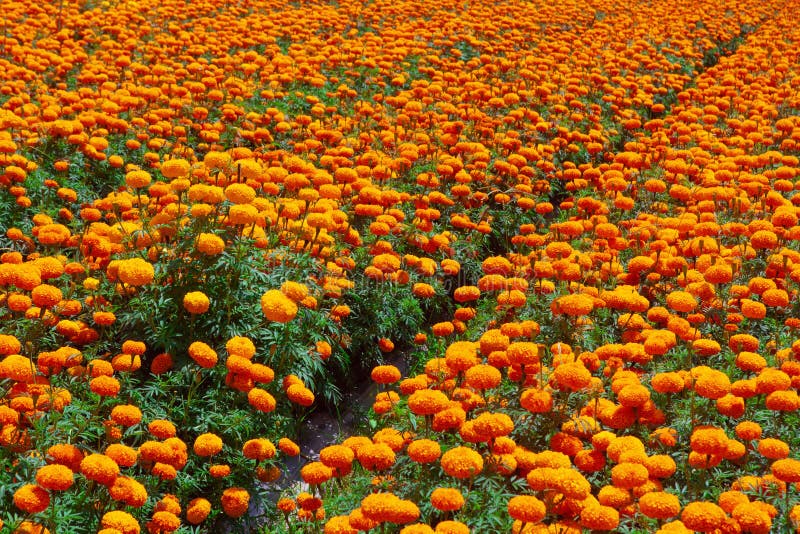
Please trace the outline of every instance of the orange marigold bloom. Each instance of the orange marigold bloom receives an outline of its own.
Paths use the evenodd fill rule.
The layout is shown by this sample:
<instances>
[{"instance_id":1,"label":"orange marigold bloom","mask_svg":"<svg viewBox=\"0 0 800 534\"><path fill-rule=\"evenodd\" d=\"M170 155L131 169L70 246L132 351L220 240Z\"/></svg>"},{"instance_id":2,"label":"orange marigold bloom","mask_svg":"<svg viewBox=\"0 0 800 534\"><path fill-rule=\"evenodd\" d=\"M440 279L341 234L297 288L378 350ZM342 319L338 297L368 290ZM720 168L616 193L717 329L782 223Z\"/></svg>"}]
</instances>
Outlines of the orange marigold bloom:
<instances>
[{"instance_id":1,"label":"orange marigold bloom","mask_svg":"<svg viewBox=\"0 0 800 534\"><path fill-rule=\"evenodd\" d=\"M380 384L391 384L396 382L401 379L401 374L398 368L392 365L382 365L374 368L371 373L371 377L374 382Z\"/></svg>"},{"instance_id":2,"label":"orange marigold bloom","mask_svg":"<svg viewBox=\"0 0 800 534\"><path fill-rule=\"evenodd\" d=\"M444 393L438 390L423 389L413 392L408 398L408 405L413 414L426 416L435 414L448 406L450 401Z\"/></svg>"},{"instance_id":3,"label":"orange marigold bloom","mask_svg":"<svg viewBox=\"0 0 800 534\"><path fill-rule=\"evenodd\" d=\"M111 397L115 396L119 393L121 386L118 380L112 377L103 375L93 378L90 382L90 390L100 396L107 396Z\"/></svg>"},{"instance_id":4,"label":"orange marigold bloom","mask_svg":"<svg viewBox=\"0 0 800 534\"><path fill-rule=\"evenodd\" d=\"M140 258L132 258L134 259L120 260L118 267L117 274L119 278L123 283L136 287L148 284L153 281L155 272L153 265Z\"/></svg>"},{"instance_id":5,"label":"orange marigold bloom","mask_svg":"<svg viewBox=\"0 0 800 534\"><path fill-rule=\"evenodd\" d=\"M594 300L589 296L582 294L570 294L558 298L553 301L550 308L553 313L560 314L564 314L575 317L587 315L594 309Z\"/></svg>"},{"instance_id":6,"label":"orange marigold bloom","mask_svg":"<svg viewBox=\"0 0 800 534\"><path fill-rule=\"evenodd\" d=\"M242 453L246 458L253 459L257 461L261 461L275 457L276 452L276 448L269 440L262 438L258 438L246 441L242 448Z\"/></svg>"},{"instance_id":7,"label":"orange marigold bloom","mask_svg":"<svg viewBox=\"0 0 800 534\"><path fill-rule=\"evenodd\" d=\"M28 484L22 486L16 490L13 496L13 501L15 506L26 513L33 514L41 512L48 508L50 501L49 493L44 489L36 485Z\"/></svg>"},{"instance_id":8,"label":"orange marigold bloom","mask_svg":"<svg viewBox=\"0 0 800 534\"><path fill-rule=\"evenodd\" d=\"M779 480L789 483L795 483L800 482L800 460L784 458L773 462L771 466L771 473Z\"/></svg>"},{"instance_id":9,"label":"orange marigold bloom","mask_svg":"<svg viewBox=\"0 0 800 534\"><path fill-rule=\"evenodd\" d=\"M649 479L649 473L646 467L642 465L633 463L620 463L612 468L611 472L613 484L618 487L630 489L644 484Z\"/></svg>"},{"instance_id":10,"label":"orange marigold bloom","mask_svg":"<svg viewBox=\"0 0 800 534\"><path fill-rule=\"evenodd\" d=\"M203 342L198 341L191 344L188 349L189 356L199 365L204 368L211 368L215 366L218 360L217 353L210 346Z\"/></svg>"},{"instance_id":11,"label":"orange marigold bloom","mask_svg":"<svg viewBox=\"0 0 800 534\"><path fill-rule=\"evenodd\" d=\"M238 487L232 487L224 490L221 498L221 502L224 513L230 517L236 518L240 517L246 513L248 509L250 497L249 493L244 488Z\"/></svg>"},{"instance_id":12,"label":"orange marigold bloom","mask_svg":"<svg viewBox=\"0 0 800 534\"><path fill-rule=\"evenodd\" d=\"M195 440L193 447L194 452L199 456L205 457L212 456L220 452L223 447L223 442L220 437L212 433L205 433L198 436Z\"/></svg>"},{"instance_id":13,"label":"orange marigold bloom","mask_svg":"<svg viewBox=\"0 0 800 534\"><path fill-rule=\"evenodd\" d=\"M268 290L261 298L261 308L266 318L271 321L281 323L286 323L292 320L296 315L298 311L298 307L292 300L287 297L279 290Z\"/></svg>"},{"instance_id":14,"label":"orange marigold bloom","mask_svg":"<svg viewBox=\"0 0 800 534\"><path fill-rule=\"evenodd\" d=\"M547 413L552 409L553 403L552 395L548 391L541 389L527 389L521 394L520 401L520 405L525 409L533 413Z\"/></svg>"},{"instance_id":15,"label":"orange marigold bloom","mask_svg":"<svg viewBox=\"0 0 800 534\"><path fill-rule=\"evenodd\" d=\"M288 438L283 438L279 439L278 444L278 448L286 455L292 457L299 455L300 449L298 445Z\"/></svg>"},{"instance_id":16,"label":"orange marigold bloom","mask_svg":"<svg viewBox=\"0 0 800 534\"><path fill-rule=\"evenodd\" d=\"M502 379L502 375L498 369L490 365L481 364L473 366L466 370L465 375L465 384L470 387L477 390L482 390L491 389L498 386Z\"/></svg>"},{"instance_id":17,"label":"orange marigold bloom","mask_svg":"<svg viewBox=\"0 0 800 534\"><path fill-rule=\"evenodd\" d=\"M310 485L319 485L330 480L333 476L333 470L329 467L321 462L312 462L302 467L300 474L303 481Z\"/></svg>"},{"instance_id":18,"label":"orange marigold bloom","mask_svg":"<svg viewBox=\"0 0 800 534\"><path fill-rule=\"evenodd\" d=\"M441 455L441 448L438 442L427 439L419 439L412 442L408 445L407 452L408 455L411 460L418 463L431 463L439 459Z\"/></svg>"},{"instance_id":19,"label":"orange marigold bloom","mask_svg":"<svg viewBox=\"0 0 800 534\"><path fill-rule=\"evenodd\" d=\"M197 250L206 255L211 256L220 254L225 248L225 242L219 237L210 233L200 233L197 239L196 246Z\"/></svg>"},{"instance_id":20,"label":"orange marigold bloom","mask_svg":"<svg viewBox=\"0 0 800 534\"><path fill-rule=\"evenodd\" d=\"M133 405L118 405L113 408L110 417L117 424L128 427L138 424L142 418L142 413L140 409Z\"/></svg>"},{"instance_id":21,"label":"orange marigold bloom","mask_svg":"<svg viewBox=\"0 0 800 534\"><path fill-rule=\"evenodd\" d=\"M85 457L80 463L80 471L87 479L92 480L104 485L111 485L120 473L119 466L114 460L107 456L102 454L92 454Z\"/></svg>"},{"instance_id":22,"label":"orange marigold bloom","mask_svg":"<svg viewBox=\"0 0 800 534\"><path fill-rule=\"evenodd\" d=\"M772 525L772 519L768 513L754 502L748 502L737 505L731 512L731 516L739 525L743 532L760 533L766 533L770 532Z\"/></svg>"},{"instance_id":23,"label":"orange marigold bloom","mask_svg":"<svg viewBox=\"0 0 800 534\"><path fill-rule=\"evenodd\" d=\"M211 503L207 500L203 498L196 498L190 501L186 511L186 518L189 523L196 525L203 522L209 514L211 510Z\"/></svg>"},{"instance_id":24,"label":"orange marigold bloom","mask_svg":"<svg viewBox=\"0 0 800 534\"><path fill-rule=\"evenodd\" d=\"M193 315L205 313L210 308L210 300L203 292L197 291L186 293L183 299L183 306L186 311Z\"/></svg>"},{"instance_id":25,"label":"orange marigold bloom","mask_svg":"<svg viewBox=\"0 0 800 534\"><path fill-rule=\"evenodd\" d=\"M590 505L583 508L580 513L580 524L585 528L593 530L613 530L619 525L619 512L610 506L597 505Z\"/></svg>"},{"instance_id":26,"label":"orange marigold bloom","mask_svg":"<svg viewBox=\"0 0 800 534\"><path fill-rule=\"evenodd\" d=\"M672 517L677 516L681 509L680 503L677 496L663 492L658 491L646 493L639 498L639 510L646 516L655 519L663 520Z\"/></svg>"},{"instance_id":27,"label":"orange marigold bloom","mask_svg":"<svg viewBox=\"0 0 800 534\"><path fill-rule=\"evenodd\" d=\"M124 534L140 534L140 527L138 521L131 515L126 512L120 511L111 511L104 514L101 520L101 525L107 529L113 529Z\"/></svg>"},{"instance_id":28,"label":"orange marigold bloom","mask_svg":"<svg viewBox=\"0 0 800 534\"><path fill-rule=\"evenodd\" d=\"M507 507L509 515L513 519L521 521L525 523L537 523L543 519L546 513L546 508L544 503L536 497L529 495L521 495L510 498Z\"/></svg>"},{"instance_id":29,"label":"orange marigold bloom","mask_svg":"<svg viewBox=\"0 0 800 534\"><path fill-rule=\"evenodd\" d=\"M385 443L364 444L356 450L356 456L363 467L370 470L384 470L390 468L395 462L396 457L394 452L390 446Z\"/></svg>"},{"instance_id":30,"label":"orange marigold bloom","mask_svg":"<svg viewBox=\"0 0 800 534\"><path fill-rule=\"evenodd\" d=\"M445 473L456 478L469 478L476 475L482 471L484 463L482 456L471 448L460 446L449 450L443 454L440 462Z\"/></svg>"},{"instance_id":31,"label":"orange marigold bloom","mask_svg":"<svg viewBox=\"0 0 800 534\"><path fill-rule=\"evenodd\" d=\"M757 449L760 454L769 459L775 460L780 459L787 458L790 451L789 446L784 441L773 438L766 438L759 441Z\"/></svg>"},{"instance_id":32,"label":"orange marigold bloom","mask_svg":"<svg viewBox=\"0 0 800 534\"><path fill-rule=\"evenodd\" d=\"M36 483L45 489L52 490L63 491L70 488L75 480L75 475L69 467L58 464L52 464L40 467L36 474Z\"/></svg>"},{"instance_id":33,"label":"orange marigold bloom","mask_svg":"<svg viewBox=\"0 0 800 534\"><path fill-rule=\"evenodd\" d=\"M688 504L683 510L681 514L681 520L687 528L700 532L711 532L723 526L727 520L727 516L722 508L713 503L709 502L696 501Z\"/></svg>"}]
</instances>

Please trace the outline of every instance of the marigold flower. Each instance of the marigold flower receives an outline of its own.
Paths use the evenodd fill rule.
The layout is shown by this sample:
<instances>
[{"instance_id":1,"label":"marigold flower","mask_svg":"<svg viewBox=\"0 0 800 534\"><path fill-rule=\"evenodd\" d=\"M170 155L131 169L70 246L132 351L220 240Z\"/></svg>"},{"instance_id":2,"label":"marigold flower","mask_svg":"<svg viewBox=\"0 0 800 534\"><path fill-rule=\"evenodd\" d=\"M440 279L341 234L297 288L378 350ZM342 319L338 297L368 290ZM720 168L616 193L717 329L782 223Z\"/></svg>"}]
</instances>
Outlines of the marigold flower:
<instances>
[{"instance_id":1,"label":"marigold flower","mask_svg":"<svg viewBox=\"0 0 800 534\"><path fill-rule=\"evenodd\" d=\"M769 459L775 460L787 458L790 451L788 444L781 440L773 438L766 438L760 440L757 447L758 452L763 456Z\"/></svg>"},{"instance_id":2,"label":"marigold flower","mask_svg":"<svg viewBox=\"0 0 800 534\"><path fill-rule=\"evenodd\" d=\"M553 403L553 399L551 393L545 390L530 388L532 389L527 389L521 394L520 405L525 409L533 413L548 413L552 409Z\"/></svg>"},{"instance_id":3,"label":"marigold flower","mask_svg":"<svg viewBox=\"0 0 800 534\"><path fill-rule=\"evenodd\" d=\"M230 517L236 518L240 517L246 513L248 509L250 497L249 493L244 488L238 487L232 487L224 490L221 498L221 502L224 513Z\"/></svg>"},{"instance_id":4,"label":"marigold flower","mask_svg":"<svg viewBox=\"0 0 800 534\"><path fill-rule=\"evenodd\" d=\"M167 439L176 435L177 430L174 424L166 420L159 419L151 421L148 425L148 431L154 436L160 439Z\"/></svg>"},{"instance_id":5,"label":"marigold flower","mask_svg":"<svg viewBox=\"0 0 800 534\"><path fill-rule=\"evenodd\" d=\"M276 407L276 400L270 393L265 390L258 388L253 388L247 393L248 403L258 410L267 413L274 411Z\"/></svg>"},{"instance_id":6,"label":"marigold flower","mask_svg":"<svg viewBox=\"0 0 800 534\"><path fill-rule=\"evenodd\" d=\"M188 349L189 356L201 367L209 369L215 366L218 360L217 353L208 345L206 343L197 341L191 344Z\"/></svg>"},{"instance_id":7,"label":"marigold flower","mask_svg":"<svg viewBox=\"0 0 800 534\"><path fill-rule=\"evenodd\" d=\"M261 296L261 308L266 318L271 321L281 323L286 323L290 321L297 315L298 309L296 304L279 290L269 290Z\"/></svg>"},{"instance_id":8,"label":"marigold flower","mask_svg":"<svg viewBox=\"0 0 800 534\"><path fill-rule=\"evenodd\" d=\"M502 375L496 367L490 365L481 364L470 367L466 370L464 378L465 384L472 388L480 391L494 388L498 386L502 379Z\"/></svg>"},{"instance_id":9,"label":"marigold flower","mask_svg":"<svg viewBox=\"0 0 800 534\"><path fill-rule=\"evenodd\" d=\"M58 464L52 464L41 467L37 470L36 477L36 481L38 485L45 489L50 490L64 491L73 485L74 481L74 473L68 467Z\"/></svg>"},{"instance_id":10,"label":"marigold flower","mask_svg":"<svg viewBox=\"0 0 800 534\"><path fill-rule=\"evenodd\" d=\"M686 527L692 530L700 532L711 532L720 527L726 522L727 517L723 509L713 503L699 501L695 501L686 505L681 514L681 520Z\"/></svg>"},{"instance_id":11,"label":"marigold flower","mask_svg":"<svg viewBox=\"0 0 800 534\"><path fill-rule=\"evenodd\" d=\"M152 282L154 278L154 266L141 258L134 258L120 261L117 272L119 279L124 283L134 287L145 285Z\"/></svg>"},{"instance_id":12,"label":"marigold flower","mask_svg":"<svg viewBox=\"0 0 800 534\"><path fill-rule=\"evenodd\" d=\"M590 505L583 508L580 513L580 524L585 528L593 530L613 530L619 525L619 512L610 506L597 505Z\"/></svg>"},{"instance_id":13,"label":"marigold flower","mask_svg":"<svg viewBox=\"0 0 800 534\"><path fill-rule=\"evenodd\" d=\"M482 471L484 463L483 459L479 453L467 447L460 446L449 450L443 454L440 462L445 473L456 478L469 478L478 474Z\"/></svg>"},{"instance_id":14,"label":"marigold flower","mask_svg":"<svg viewBox=\"0 0 800 534\"><path fill-rule=\"evenodd\" d=\"M44 489L36 485L28 484L22 486L16 490L13 496L13 501L15 506L26 513L33 514L41 512L47 509L50 503L50 497L48 492Z\"/></svg>"},{"instance_id":15,"label":"marigold flower","mask_svg":"<svg viewBox=\"0 0 800 534\"><path fill-rule=\"evenodd\" d=\"M287 388L286 393L289 400L303 407L310 407L314 402L315 398L313 392L301 384L292 384Z\"/></svg>"},{"instance_id":16,"label":"marigold flower","mask_svg":"<svg viewBox=\"0 0 800 534\"><path fill-rule=\"evenodd\" d=\"M374 368L371 373L371 377L374 382L380 384L391 384L396 382L401 379L401 374L398 368L392 365L381 365Z\"/></svg>"},{"instance_id":17,"label":"marigold flower","mask_svg":"<svg viewBox=\"0 0 800 534\"><path fill-rule=\"evenodd\" d=\"M418 463L431 463L439 459L441 455L441 448L438 442L427 439L419 439L412 442L408 445L407 452L410 459Z\"/></svg>"},{"instance_id":18,"label":"marigold flower","mask_svg":"<svg viewBox=\"0 0 800 534\"><path fill-rule=\"evenodd\" d=\"M82 452L75 446L71 444L57 444L48 448L47 455L52 458L54 462L65 466L74 472L80 470L80 463L84 456Z\"/></svg>"},{"instance_id":19,"label":"marigold flower","mask_svg":"<svg viewBox=\"0 0 800 534\"><path fill-rule=\"evenodd\" d=\"M242 453L246 458L253 459L257 461L261 461L275 457L276 452L276 448L269 440L262 438L247 440L242 447Z\"/></svg>"},{"instance_id":20,"label":"marigold flower","mask_svg":"<svg viewBox=\"0 0 800 534\"><path fill-rule=\"evenodd\" d=\"M611 472L613 484L618 487L630 489L644 484L649 479L649 473L646 467L642 465L634 463L620 463L612 468Z\"/></svg>"},{"instance_id":21,"label":"marigold flower","mask_svg":"<svg viewBox=\"0 0 800 534\"><path fill-rule=\"evenodd\" d=\"M90 390L98 395L112 397L117 395L121 388L119 381L115 378L108 376L100 376L93 378L90 382Z\"/></svg>"},{"instance_id":22,"label":"marigold flower","mask_svg":"<svg viewBox=\"0 0 800 534\"><path fill-rule=\"evenodd\" d=\"M443 410L448 406L450 401L444 393L438 390L423 389L413 392L408 398L408 406L412 413L423 416L432 415Z\"/></svg>"},{"instance_id":23,"label":"marigold flower","mask_svg":"<svg viewBox=\"0 0 800 534\"><path fill-rule=\"evenodd\" d=\"M292 457L299 455L300 451L299 446L289 439L284 437L279 439L278 444L278 448L286 455Z\"/></svg>"},{"instance_id":24,"label":"marigold flower","mask_svg":"<svg viewBox=\"0 0 800 534\"><path fill-rule=\"evenodd\" d=\"M372 443L363 445L357 449L355 453L358 460L365 469L374 470L384 470L390 468L395 462L396 457L394 452L386 443L381 443L373 444Z\"/></svg>"},{"instance_id":25,"label":"marigold flower","mask_svg":"<svg viewBox=\"0 0 800 534\"><path fill-rule=\"evenodd\" d=\"M529 495L519 495L511 498L508 503L507 508L511 518L527 523L536 523L540 521L544 518L546 511L545 504L536 497Z\"/></svg>"},{"instance_id":26,"label":"marigold flower","mask_svg":"<svg viewBox=\"0 0 800 534\"><path fill-rule=\"evenodd\" d=\"M102 454L90 454L84 458L80 463L80 471L87 479L92 480L104 485L109 485L113 483L120 471L119 466L113 459L106 455Z\"/></svg>"},{"instance_id":27,"label":"marigold flower","mask_svg":"<svg viewBox=\"0 0 800 534\"><path fill-rule=\"evenodd\" d=\"M594 300L589 296L582 294L570 294L558 298L551 303L551 312L558 314L565 314L574 317L588 315L594 308Z\"/></svg>"},{"instance_id":28,"label":"marigold flower","mask_svg":"<svg viewBox=\"0 0 800 534\"><path fill-rule=\"evenodd\" d=\"M109 488L109 493L112 498L129 506L136 507L141 507L146 503L148 495L145 487L135 479L124 476L118 476Z\"/></svg>"},{"instance_id":29,"label":"marigold flower","mask_svg":"<svg viewBox=\"0 0 800 534\"><path fill-rule=\"evenodd\" d=\"M193 447L194 452L199 456L204 457L212 456L220 452L223 447L223 442L220 437L212 433L205 433L198 436L195 440Z\"/></svg>"},{"instance_id":30,"label":"marigold flower","mask_svg":"<svg viewBox=\"0 0 800 534\"><path fill-rule=\"evenodd\" d=\"M342 471L346 470L350 468L355 457L353 450L348 447L341 445L332 445L323 448L320 452L320 461L328 467Z\"/></svg>"},{"instance_id":31,"label":"marigold flower","mask_svg":"<svg viewBox=\"0 0 800 534\"><path fill-rule=\"evenodd\" d=\"M772 519L769 514L756 503L747 502L738 505L731 511L731 516L739 525L743 532L749 532L756 533L763 532L765 533L770 531L772 527Z\"/></svg>"},{"instance_id":32,"label":"marigold flower","mask_svg":"<svg viewBox=\"0 0 800 534\"><path fill-rule=\"evenodd\" d=\"M120 425L128 427L138 424L142 418L142 412L136 406L130 405L118 405L113 408L110 415L111 420Z\"/></svg>"},{"instance_id":33,"label":"marigold flower","mask_svg":"<svg viewBox=\"0 0 800 534\"><path fill-rule=\"evenodd\" d=\"M225 248L225 242L219 237L210 233L200 233L197 239L196 246L197 250L206 255L211 256L220 254Z\"/></svg>"},{"instance_id":34,"label":"marigold flower","mask_svg":"<svg viewBox=\"0 0 800 534\"><path fill-rule=\"evenodd\" d=\"M195 498L189 502L186 512L186 518L188 522L194 525L201 523L207 518L211 510L211 503L207 500L203 498Z\"/></svg>"},{"instance_id":35,"label":"marigold flower","mask_svg":"<svg viewBox=\"0 0 800 534\"><path fill-rule=\"evenodd\" d=\"M104 514L101 520L101 525L108 529L113 529L124 534L140 534L140 527L138 521L131 515L126 512L120 511L111 511Z\"/></svg>"},{"instance_id":36,"label":"marigold flower","mask_svg":"<svg viewBox=\"0 0 800 534\"><path fill-rule=\"evenodd\" d=\"M323 534L358 534L358 530L350 526L350 520L349 516L336 516L330 518L325 524L323 530Z\"/></svg>"},{"instance_id":37,"label":"marigold flower","mask_svg":"<svg viewBox=\"0 0 800 534\"><path fill-rule=\"evenodd\" d=\"M210 300L203 292L197 291L186 293L183 299L183 306L186 311L193 315L205 313L210 307Z\"/></svg>"}]
</instances>

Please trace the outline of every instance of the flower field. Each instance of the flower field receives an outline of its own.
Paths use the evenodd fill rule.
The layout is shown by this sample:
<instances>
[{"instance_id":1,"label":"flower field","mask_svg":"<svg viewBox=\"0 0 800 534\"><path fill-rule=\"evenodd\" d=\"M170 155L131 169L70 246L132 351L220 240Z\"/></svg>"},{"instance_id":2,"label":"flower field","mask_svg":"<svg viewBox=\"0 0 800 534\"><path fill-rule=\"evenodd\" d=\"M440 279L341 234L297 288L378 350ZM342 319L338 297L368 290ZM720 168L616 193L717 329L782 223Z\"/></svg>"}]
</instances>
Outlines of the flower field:
<instances>
[{"instance_id":1,"label":"flower field","mask_svg":"<svg viewBox=\"0 0 800 534\"><path fill-rule=\"evenodd\" d=\"M800 533L800 28L793 0L389 1L177 0L9 0L3 3L0 37L0 534L236 533L347 534ZM303 449L304 424L314 411L341 415L349 408L356 426L318 451ZM370 409L361 414L350 392L366 379L376 391Z\"/></svg>"}]
</instances>

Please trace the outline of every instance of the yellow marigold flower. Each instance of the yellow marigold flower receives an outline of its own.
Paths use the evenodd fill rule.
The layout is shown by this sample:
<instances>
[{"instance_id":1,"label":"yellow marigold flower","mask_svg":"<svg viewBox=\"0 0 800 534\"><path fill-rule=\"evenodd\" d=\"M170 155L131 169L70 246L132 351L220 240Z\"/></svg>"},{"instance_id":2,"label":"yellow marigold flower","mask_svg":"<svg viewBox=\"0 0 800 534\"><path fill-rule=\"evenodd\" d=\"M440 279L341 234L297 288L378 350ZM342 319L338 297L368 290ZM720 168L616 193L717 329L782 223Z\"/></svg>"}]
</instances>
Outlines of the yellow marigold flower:
<instances>
[{"instance_id":1,"label":"yellow marigold flower","mask_svg":"<svg viewBox=\"0 0 800 534\"><path fill-rule=\"evenodd\" d=\"M123 283L136 287L144 285L152 282L154 278L154 266L141 258L126 259L119 262L117 274L119 278Z\"/></svg>"},{"instance_id":2,"label":"yellow marigold flower","mask_svg":"<svg viewBox=\"0 0 800 534\"><path fill-rule=\"evenodd\" d=\"M256 439L249 440L242 446L242 453L247 458L261 461L275 457L276 451L275 446L269 440L262 438L258 438Z\"/></svg>"},{"instance_id":3,"label":"yellow marigold flower","mask_svg":"<svg viewBox=\"0 0 800 534\"><path fill-rule=\"evenodd\" d=\"M279 290L269 290L261 296L261 308L266 318L271 321L281 323L286 323L292 320L296 315L298 311L298 307L292 300L287 297Z\"/></svg>"},{"instance_id":4,"label":"yellow marigold flower","mask_svg":"<svg viewBox=\"0 0 800 534\"><path fill-rule=\"evenodd\" d=\"M101 520L101 525L106 528L110 529L114 529L124 534L140 534L140 527L138 521L131 515L122 511L112 511L105 513Z\"/></svg>"},{"instance_id":5,"label":"yellow marigold flower","mask_svg":"<svg viewBox=\"0 0 800 534\"><path fill-rule=\"evenodd\" d=\"M147 171L141 170L134 170L127 173L125 177L125 181L127 186L133 189L139 189L147 186L151 183L152 179L151 175Z\"/></svg>"},{"instance_id":6,"label":"yellow marigold flower","mask_svg":"<svg viewBox=\"0 0 800 534\"><path fill-rule=\"evenodd\" d=\"M165 178L170 179L181 178L187 176L191 168L190 164L187 160L179 158L173 158L163 162L160 166L161 173Z\"/></svg>"},{"instance_id":7,"label":"yellow marigold flower","mask_svg":"<svg viewBox=\"0 0 800 534\"><path fill-rule=\"evenodd\" d=\"M206 255L211 256L220 254L225 248L225 242L219 237L210 233L200 233L197 239L196 246L197 250Z\"/></svg>"}]
</instances>

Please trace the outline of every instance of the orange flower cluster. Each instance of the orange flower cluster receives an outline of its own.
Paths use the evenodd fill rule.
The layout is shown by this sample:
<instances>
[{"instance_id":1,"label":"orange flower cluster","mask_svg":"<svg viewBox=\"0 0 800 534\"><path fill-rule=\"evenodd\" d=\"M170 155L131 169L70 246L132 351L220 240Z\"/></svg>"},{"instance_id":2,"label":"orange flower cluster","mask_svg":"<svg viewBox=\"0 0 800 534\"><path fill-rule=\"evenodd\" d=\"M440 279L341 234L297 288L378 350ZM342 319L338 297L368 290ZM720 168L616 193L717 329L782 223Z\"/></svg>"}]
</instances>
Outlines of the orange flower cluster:
<instances>
[{"instance_id":1,"label":"orange flower cluster","mask_svg":"<svg viewBox=\"0 0 800 534\"><path fill-rule=\"evenodd\" d=\"M642 2L390 2L170 1L75 6L19 0L4 5L0 57L0 205L5 233L0 258L0 445L13 459L13 505L39 523L12 524L13 530L43 528L60 492L94 491L91 501L110 503L88 528L114 532L172 532L222 513L235 520L249 512L253 491L280 476L279 461L301 452L281 431L326 391L312 380L348 357L365 365L379 388L373 408L374 431L325 448L299 471L308 491L277 502L287 528L338 533L383 530L458 533L489 529L475 510L492 510L495 529L522 533L632 530L757 533L800 526L798 439L793 430L800 404L800 70L800 36L792 3L781 0ZM271 422L276 435L242 435L243 419L224 413L230 406ZM406 351L418 358L405 379L398 366L367 363L366 346L376 359ZM171 397L163 406L135 402L161 389ZM350 499L327 499L340 488L365 492ZM198 414L200 401L219 407L220 414ZM335 502L361 503L355 510L333 510ZM292 280L274 280L273 272L290 272Z\"/></svg>"}]
</instances>

